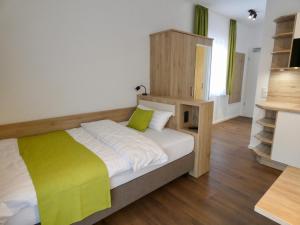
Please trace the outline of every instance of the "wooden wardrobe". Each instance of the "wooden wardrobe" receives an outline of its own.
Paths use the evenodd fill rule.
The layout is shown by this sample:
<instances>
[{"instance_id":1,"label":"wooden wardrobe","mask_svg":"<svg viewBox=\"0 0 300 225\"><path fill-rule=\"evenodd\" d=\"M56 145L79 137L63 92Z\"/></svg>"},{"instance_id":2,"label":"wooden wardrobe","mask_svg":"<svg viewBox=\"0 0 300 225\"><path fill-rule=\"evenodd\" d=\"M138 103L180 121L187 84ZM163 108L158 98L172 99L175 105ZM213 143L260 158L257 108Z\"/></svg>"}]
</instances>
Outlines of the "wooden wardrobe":
<instances>
[{"instance_id":1,"label":"wooden wardrobe","mask_svg":"<svg viewBox=\"0 0 300 225\"><path fill-rule=\"evenodd\" d=\"M185 97L190 97L196 99L205 99L206 93L208 93L210 70L213 39L172 29L156 33L150 35L150 91L151 95L162 96Z\"/></svg>"}]
</instances>

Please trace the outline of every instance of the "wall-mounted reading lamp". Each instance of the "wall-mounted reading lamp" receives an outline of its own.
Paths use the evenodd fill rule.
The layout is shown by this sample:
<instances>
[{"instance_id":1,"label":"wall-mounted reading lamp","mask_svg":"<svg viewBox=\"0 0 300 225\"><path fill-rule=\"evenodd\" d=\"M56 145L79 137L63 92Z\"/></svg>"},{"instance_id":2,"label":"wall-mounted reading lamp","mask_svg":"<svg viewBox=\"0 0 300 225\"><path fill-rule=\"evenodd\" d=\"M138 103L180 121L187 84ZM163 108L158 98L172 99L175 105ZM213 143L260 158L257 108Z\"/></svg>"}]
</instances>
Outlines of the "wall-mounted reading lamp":
<instances>
[{"instance_id":1,"label":"wall-mounted reading lamp","mask_svg":"<svg viewBox=\"0 0 300 225\"><path fill-rule=\"evenodd\" d=\"M145 86L141 85L138 86L134 89L137 91L139 91L141 88L142 86L144 89L144 93L141 94L143 95L147 95L146 88Z\"/></svg>"}]
</instances>

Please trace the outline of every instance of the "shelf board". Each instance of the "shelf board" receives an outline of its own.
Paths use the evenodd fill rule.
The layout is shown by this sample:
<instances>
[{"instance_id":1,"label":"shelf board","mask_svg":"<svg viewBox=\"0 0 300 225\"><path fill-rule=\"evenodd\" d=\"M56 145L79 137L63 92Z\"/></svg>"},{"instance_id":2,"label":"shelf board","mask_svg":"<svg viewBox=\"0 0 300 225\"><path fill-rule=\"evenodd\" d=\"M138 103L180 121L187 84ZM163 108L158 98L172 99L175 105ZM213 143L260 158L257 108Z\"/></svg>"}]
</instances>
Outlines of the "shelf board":
<instances>
[{"instance_id":1,"label":"shelf board","mask_svg":"<svg viewBox=\"0 0 300 225\"><path fill-rule=\"evenodd\" d=\"M275 128L275 119L269 118L265 118L258 120L257 123L265 127L274 128Z\"/></svg>"},{"instance_id":2,"label":"shelf board","mask_svg":"<svg viewBox=\"0 0 300 225\"><path fill-rule=\"evenodd\" d=\"M256 104L256 106L262 109L268 110L276 112L280 111L287 112L300 113L300 104L298 103L279 102L272 101L264 101Z\"/></svg>"},{"instance_id":3,"label":"shelf board","mask_svg":"<svg viewBox=\"0 0 300 225\"><path fill-rule=\"evenodd\" d=\"M298 67L274 67L270 69L272 70L270 71L274 72L278 72L291 71L299 71L300 68Z\"/></svg>"},{"instance_id":4,"label":"shelf board","mask_svg":"<svg viewBox=\"0 0 300 225\"><path fill-rule=\"evenodd\" d=\"M282 16L274 20L275 23L285 22L295 20L296 16L296 14L290 14L292 15Z\"/></svg>"},{"instance_id":5,"label":"shelf board","mask_svg":"<svg viewBox=\"0 0 300 225\"><path fill-rule=\"evenodd\" d=\"M268 159L270 159L271 151L271 146L269 145L264 144L260 144L256 146L253 149L258 156Z\"/></svg>"},{"instance_id":6,"label":"shelf board","mask_svg":"<svg viewBox=\"0 0 300 225\"><path fill-rule=\"evenodd\" d=\"M191 135L196 136L198 135L198 131L193 129L184 128L180 128L179 131L181 131L187 133Z\"/></svg>"},{"instance_id":7,"label":"shelf board","mask_svg":"<svg viewBox=\"0 0 300 225\"><path fill-rule=\"evenodd\" d=\"M272 54L286 54L291 52L291 50L289 49L285 49L281 50L273 51Z\"/></svg>"},{"instance_id":8,"label":"shelf board","mask_svg":"<svg viewBox=\"0 0 300 225\"><path fill-rule=\"evenodd\" d=\"M288 38L292 38L293 36L293 32L286 32L284 33L279 33L274 35L273 38L273 39Z\"/></svg>"},{"instance_id":9,"label":"shelf board","mask_svg":"<svg viewBox=\"0 0 300 225\"><path fill-rule=\"evenodd\" d=\"M273 143L273 133L264 131L261 131L261 132L255 135L255 137L259 140L264 143L271 144Z\"/></svg>"}]
</instances>

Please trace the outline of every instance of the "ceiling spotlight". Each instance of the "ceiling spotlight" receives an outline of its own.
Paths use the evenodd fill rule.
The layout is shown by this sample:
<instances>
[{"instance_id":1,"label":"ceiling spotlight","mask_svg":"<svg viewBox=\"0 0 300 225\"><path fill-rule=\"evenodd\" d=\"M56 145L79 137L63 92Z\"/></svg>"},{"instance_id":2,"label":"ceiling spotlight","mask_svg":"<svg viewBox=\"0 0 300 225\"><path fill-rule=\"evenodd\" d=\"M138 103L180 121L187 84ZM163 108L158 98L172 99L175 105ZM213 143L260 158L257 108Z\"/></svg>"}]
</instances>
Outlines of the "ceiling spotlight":
<instances>
[{"instance_id":1,"label":"ceiling spotlight","mask_svg":"<svg viewBox=\"0 0 300 225\"><path fill-rule=\"evenodd\" d=\"M248 19L255 20L256 20L257 16L257 14L256 10L252 9L248 10L249 15L248 18Z\"/></svg>"}]
</instances>

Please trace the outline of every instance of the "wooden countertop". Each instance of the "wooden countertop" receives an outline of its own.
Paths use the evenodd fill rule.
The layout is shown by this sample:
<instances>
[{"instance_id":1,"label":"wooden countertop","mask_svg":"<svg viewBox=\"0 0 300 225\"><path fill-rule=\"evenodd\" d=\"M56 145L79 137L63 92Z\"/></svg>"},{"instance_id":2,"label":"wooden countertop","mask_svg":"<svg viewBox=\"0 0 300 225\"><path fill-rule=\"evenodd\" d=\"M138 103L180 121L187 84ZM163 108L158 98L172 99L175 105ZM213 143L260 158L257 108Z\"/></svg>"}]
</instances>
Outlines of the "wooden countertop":
<instances>
[{"instance_id":1,"label":"wooden countertop","mask_svg":"<svg viewBox=\"0 0 300 225\"><path fill-rule=\"evenodd\" d=\"M291 112L300 113L300 103L293 103L279 102L269 101L265 101L263 102L257 103L256 106L261 108L271 110L278 111L282 111Z\"/></svg>"},{"instance_id":2,"label":"wooden countertop","mask_svg":"<svg viewBox=\"0 0 300 225\"><path fill-rule=\"evenodd\" d=\"M285 170L264 195L255 206L255 211L272 220L280 224L300 225L300 169L292 167L288 167Z\"/></svg>"}]
</instances>

